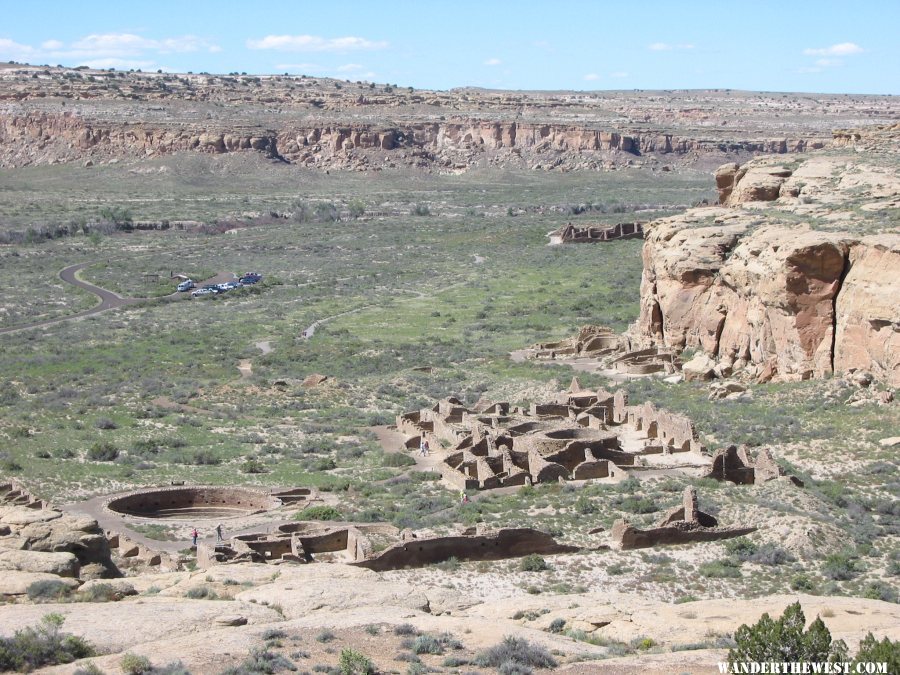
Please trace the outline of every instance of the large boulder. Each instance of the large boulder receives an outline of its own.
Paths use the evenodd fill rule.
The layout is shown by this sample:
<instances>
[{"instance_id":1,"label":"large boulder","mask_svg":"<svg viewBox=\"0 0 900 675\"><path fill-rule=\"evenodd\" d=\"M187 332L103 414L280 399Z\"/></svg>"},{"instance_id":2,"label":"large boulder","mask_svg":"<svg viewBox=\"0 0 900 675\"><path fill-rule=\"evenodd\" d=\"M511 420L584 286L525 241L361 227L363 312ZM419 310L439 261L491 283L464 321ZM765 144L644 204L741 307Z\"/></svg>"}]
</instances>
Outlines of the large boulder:
<instances>
[{"instance_id":1,"label":"large boulder","mask_svg":"<svg viewBox=\"0 0 900 675\"><path fill-rule=\"evenodd\" d=\"M5 570L0 576L0 596L9 595L24 595L31 584L41 581L59 581L66 584L69 588L73 589L78 587L79 582L75 579L67 577L62 578L54 574L38 572L32 572Z\"/></svg>"},{"instance_id":2,"label":"large boulder","mask_svg":"<svg viewBox=\"0 0 900 675\"><path fill-rule=\"evenodd\" d=\"M78 577L80 566L78 559L74 554L67 552L43 552L24 550L0 549L0 570L8 570L51 574L64 577Z\"/></svg>"}]
</instances>

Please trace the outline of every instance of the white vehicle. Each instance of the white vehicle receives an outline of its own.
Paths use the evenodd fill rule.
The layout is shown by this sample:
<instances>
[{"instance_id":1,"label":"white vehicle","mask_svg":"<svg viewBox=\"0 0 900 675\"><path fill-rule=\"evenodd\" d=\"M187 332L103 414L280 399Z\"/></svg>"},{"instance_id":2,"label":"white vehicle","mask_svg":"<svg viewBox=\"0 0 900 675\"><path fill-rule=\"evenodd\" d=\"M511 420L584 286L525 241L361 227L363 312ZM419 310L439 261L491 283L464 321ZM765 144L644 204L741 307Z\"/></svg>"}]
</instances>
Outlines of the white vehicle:
<instances>
[{"instance_id":1,"label":"white vehicle","mask_svg":"<svg viewBox=\"0 0 900 675\"><path fill-rule=\"evenodd\" d=\"M220 284L216 284L216 288L221 292L226 292L232 288L229 284L230 283L218 283Z\"/></svg>"},{"instance_id":2,"label":"white vehicle","mask_svg":"<svg viewBox=\"0 0 900 675\"><path fill-rule=\"evenodd\" d=\"M201 288L196 290L191 293L191 297L200 297L206 295L213 294L214 292L213 290L206 288Z\"/></svg>"},{"instance_id":3,"label":"white vehicle","mask_svg":"<svg viewBox=\"0 0 900 675\"><path fill-rule=\"evenodd\" d=\"M178 292L184 292L194 288L195 284L192 280L188 279L178 284L177 289Z\"/></svg>"}]
</instances>

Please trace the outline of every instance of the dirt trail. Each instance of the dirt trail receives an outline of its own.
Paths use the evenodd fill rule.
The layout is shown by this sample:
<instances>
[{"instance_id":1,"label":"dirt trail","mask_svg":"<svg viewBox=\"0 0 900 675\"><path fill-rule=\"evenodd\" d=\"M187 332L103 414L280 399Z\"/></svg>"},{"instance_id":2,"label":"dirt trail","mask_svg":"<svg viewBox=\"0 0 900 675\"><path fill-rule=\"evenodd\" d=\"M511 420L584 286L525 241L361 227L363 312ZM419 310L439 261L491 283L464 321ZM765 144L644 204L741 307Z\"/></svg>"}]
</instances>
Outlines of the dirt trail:
<instances>
[{"instance_id":1,"label":"dirt trail","mask_svg":"<svg viewBox=\"0 0 900 675\"><path fill-rule=\"evenodd\" d=\"M145 298L123 297L113 292L85 281L78 277L78 272L95 263L87 262L69 266L60 271L58 276L63 281L87 291L99 297L99 302L92 308L63 317L2 328L0 328L0 335L53 325L60 323L79 319L114 309L145 302L155 302L170 301L180 296L177 292L169 295L155 298Z\"/></svg>"}]
</instances>

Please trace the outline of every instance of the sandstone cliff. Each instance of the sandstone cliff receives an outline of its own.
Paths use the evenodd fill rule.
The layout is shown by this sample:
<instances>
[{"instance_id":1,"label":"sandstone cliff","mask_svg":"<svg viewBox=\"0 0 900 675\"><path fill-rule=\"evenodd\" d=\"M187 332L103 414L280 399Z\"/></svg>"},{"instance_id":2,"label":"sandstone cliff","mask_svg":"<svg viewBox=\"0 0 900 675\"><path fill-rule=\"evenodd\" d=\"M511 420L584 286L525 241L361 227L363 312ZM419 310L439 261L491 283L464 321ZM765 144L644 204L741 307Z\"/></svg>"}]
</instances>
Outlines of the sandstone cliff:
<instances>
[{"instance_id":1,"label":"sandstone cliff","mask_svg":"<svg viewBox=\"0 0 900 675\"><path fill-rule=\"evenodd\" d=\"M91 118L68 112L28 112L0 114L0 165L9 167L90 159L135 158L189 151L220 153L252 150L296 164L313 167L360 169L393 164L465 169L484 159L497 159L532 168L597 168L604 162L623 161L647 154L685 156L800 152L825 145L823 139L721 140L663 134L630 134L577 125L498 122L464 118L439 122L413 121L391 126L358 122L346 124L313 121L300 124L290 120L268 129L239 123L229 127L219 123L123 123Z\"/></svg>"},{"instance_id":2,"label":"sandstone cliff","mask_svg":"<svg viewBox=\"0 0 900 675\"><path fill-rule=\"evenodd\" d=\"M758 379L799 380L857 369L867 370L891 386L900 386L900 315L896 298L900 296L900 229L897 225L900 184L892 164L881 157L830 156L805 158L796 166L786 166L770 158L757 159L742 167L727 164L715 174L723 206L691 210L685 214L651 223L646 229L641 313L635 331L638 336L677 349L697 348L718 360L721 372L741 371Z\"/></svg>"}]
</instances>

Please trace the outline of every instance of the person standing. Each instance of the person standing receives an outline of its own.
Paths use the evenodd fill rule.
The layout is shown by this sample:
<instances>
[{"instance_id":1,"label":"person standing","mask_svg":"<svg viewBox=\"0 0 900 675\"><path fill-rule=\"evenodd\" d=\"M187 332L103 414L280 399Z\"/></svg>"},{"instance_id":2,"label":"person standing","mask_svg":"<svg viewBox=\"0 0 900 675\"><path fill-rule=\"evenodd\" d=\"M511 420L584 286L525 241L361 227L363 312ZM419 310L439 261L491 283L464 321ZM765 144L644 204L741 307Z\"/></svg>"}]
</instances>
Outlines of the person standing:
<instances>
[{"instance_id":1,"label":"person standing","mask_svg":"<svg viewBox=\"0 0 900 675\"><path fill-rule=\"evenodd\" d=\"M215 529L217 538L217 543L222 542L224 542L223 529L223 528L222 524L218 524Z\"/></svg>"},{"instance_id":2,"label":"person standing","mask_svg":"<svg viewBox=\"0 0 900 675\"><path fill-rule=\"evenodd\" d=\"M199 534L198 530L194 527L191 532L192 542L193 547L195 548L197 547Z\"/></svg>"}]
</instances>

